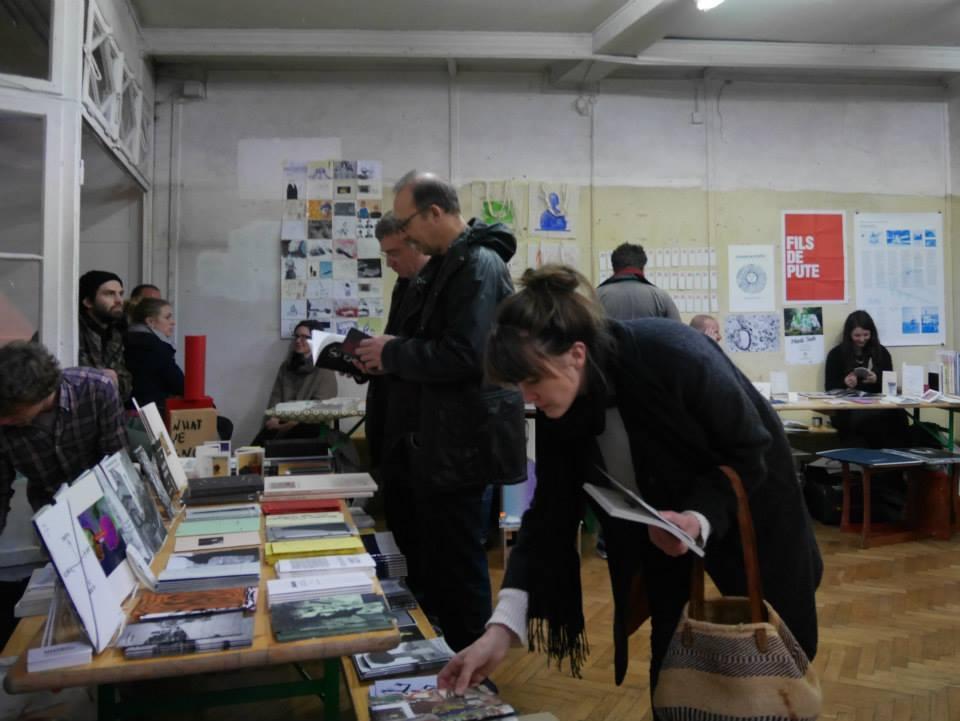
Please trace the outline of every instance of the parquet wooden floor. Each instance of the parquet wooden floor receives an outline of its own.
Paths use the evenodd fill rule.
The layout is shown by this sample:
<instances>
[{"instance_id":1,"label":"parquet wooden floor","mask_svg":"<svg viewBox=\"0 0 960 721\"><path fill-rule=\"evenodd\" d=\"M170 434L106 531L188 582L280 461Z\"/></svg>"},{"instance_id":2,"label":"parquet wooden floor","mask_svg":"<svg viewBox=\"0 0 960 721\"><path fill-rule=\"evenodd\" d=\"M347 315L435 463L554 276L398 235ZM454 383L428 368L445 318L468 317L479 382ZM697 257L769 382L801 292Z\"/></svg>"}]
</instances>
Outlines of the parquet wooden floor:
<instances>
[{"instance_id":1,"label":"parquet wooden floor","mask_svg":"<svg viewBox=\"0 0 960 721\"><path fill-rule=\"evenodd\" d=\"M924 541L864 550L858 548L858 536L818 525L817 535L825 561L825 577L817 596L821 640L815 664L825 693L822 719L829 721L960 721L960 536L951 542ZM620 688L613 684L612 604L606 564L594 554L590 537L584 537L582 575L585 609L591 653L581 680L546 665L544 657L515 648L493 677L503 697L523 712L550 711L562 721L643 721L651 719L647 672L649 655L648 628L643 628L631 638L630 670ZM503 570L491 568L497 587Z\"/></svg>"}]
</instances>

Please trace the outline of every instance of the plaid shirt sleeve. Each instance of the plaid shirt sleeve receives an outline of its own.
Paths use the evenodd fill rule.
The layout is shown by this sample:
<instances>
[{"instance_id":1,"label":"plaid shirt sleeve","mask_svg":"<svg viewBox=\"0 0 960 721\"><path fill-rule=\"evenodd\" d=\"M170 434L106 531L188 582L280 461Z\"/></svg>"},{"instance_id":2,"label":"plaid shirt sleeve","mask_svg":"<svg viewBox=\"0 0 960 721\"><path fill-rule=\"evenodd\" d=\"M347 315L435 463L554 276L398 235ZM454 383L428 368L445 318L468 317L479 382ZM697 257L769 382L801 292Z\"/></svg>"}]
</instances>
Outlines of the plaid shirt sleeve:
<instances>
[{"instance_id":1,"label":"plaid shirt sleeve","mask_svg":"<svg viewBox=\"0 0 960 721\"><path fill-rule=\"evenodd\" d=\"M99 435L100 454L105 455L111 455L116 452L127 447L127 440L123 424L123 411L117 387L108 379L104 379L104 382L98 383L95 390Z\"/></svg>"}]
</instances>

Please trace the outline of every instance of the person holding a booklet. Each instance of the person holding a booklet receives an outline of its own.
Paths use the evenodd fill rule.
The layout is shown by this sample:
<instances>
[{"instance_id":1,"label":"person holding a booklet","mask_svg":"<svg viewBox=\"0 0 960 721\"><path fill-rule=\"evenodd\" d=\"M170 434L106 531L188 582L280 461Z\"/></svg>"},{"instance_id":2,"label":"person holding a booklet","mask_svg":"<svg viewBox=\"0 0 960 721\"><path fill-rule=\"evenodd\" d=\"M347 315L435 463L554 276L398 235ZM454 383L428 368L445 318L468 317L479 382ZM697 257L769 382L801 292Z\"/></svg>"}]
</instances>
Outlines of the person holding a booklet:
<instances>
[{"instance_id":1,"label":"person holding a booklet","mask_svg":"<svg viewBox=\"0 0 960 721\"><path fill-rule=\"evenodd\" d=\"M656 317L623 322L606 319L587 280L571 267L550 265L524 274L524 289L500 304L487 347L486 365L489 378L521 388L525 401L536 405L537 489L509 561L498 603L482 638L456 656L440 675L440 686L460 690L489 676L513 643L531 644L579 673L588 651L580 588L580 560L576 546L577 530L588 500L588 484L628 509L639 510L631 496L644 498L651 510L634 514L657 519L659 526L619 519L594 506L604 528L614 600L615 673L618 684L625 676L628 654L627 638L648 616L652 618L650 689L654 690L665 651L690 594L693 547L703 553L706 570L724 595L746 595L742 548L737 527L735 494L720 466L731 466L742 478L755 524L763 591L811 660L818 644L815 592L822 574L822 564L782 426L774 410L714 342L685 325Z\"/></svg>"},{"instance_id":2,"label":"person holding a booklet","mask_svg":"<svg viewBox=\"0 0 960 721\"><path fill-rule=\"evenodd\" d=\"M825 390L829 392L880 394L883 371L894 370L890 352L880 342L876 326L871 316L865 310L856 310L845 319L841 342L827 354L825 370ZM831 416L832 425L838 430L845 444L872 448L895 447L909 444L907 413L901 410L874 410L838 411Z\"/></svg>"},{"instance_id":3,"label":"person holding a booklet","mask_svg":"<svg viewBox=\"0 0 960 721\"><path fill-rule=\"evenodd\" d=\"M337 396L337 380L333 371L317 367L313 363L310 345L312 330L322 330L321 323L313 320L304 320L297 323L287 356L279 368L273 385L267 407L272 408L281 402L305 400L325 400ZM272 417L267 420L250 445L261 446L267 441L279 438L316 438L319 434L318 427Z\"/></svg>"}]
</instances>

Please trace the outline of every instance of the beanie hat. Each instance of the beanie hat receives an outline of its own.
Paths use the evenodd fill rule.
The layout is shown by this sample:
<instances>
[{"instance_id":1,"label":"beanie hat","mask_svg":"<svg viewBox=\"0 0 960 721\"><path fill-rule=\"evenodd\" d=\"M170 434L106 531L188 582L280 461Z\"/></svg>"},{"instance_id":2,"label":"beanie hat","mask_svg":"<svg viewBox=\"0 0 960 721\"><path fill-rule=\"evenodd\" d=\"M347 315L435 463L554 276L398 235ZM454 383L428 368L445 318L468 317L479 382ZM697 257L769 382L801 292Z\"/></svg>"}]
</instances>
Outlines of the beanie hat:
<instances>
[{"instance_id":1,"label":"beanie hat","mask_svg":"<svg viewBox=\"0 0 960 721\"><path fill-rule=\"evenodd\" d=\"M81 304L84 299L94 299L101 285L110 281L116 281L123 285L121 278L114 273L107 271L95 270L91 270L81 276L79 280L79 300Z\"/></svg>"}]
</instances>

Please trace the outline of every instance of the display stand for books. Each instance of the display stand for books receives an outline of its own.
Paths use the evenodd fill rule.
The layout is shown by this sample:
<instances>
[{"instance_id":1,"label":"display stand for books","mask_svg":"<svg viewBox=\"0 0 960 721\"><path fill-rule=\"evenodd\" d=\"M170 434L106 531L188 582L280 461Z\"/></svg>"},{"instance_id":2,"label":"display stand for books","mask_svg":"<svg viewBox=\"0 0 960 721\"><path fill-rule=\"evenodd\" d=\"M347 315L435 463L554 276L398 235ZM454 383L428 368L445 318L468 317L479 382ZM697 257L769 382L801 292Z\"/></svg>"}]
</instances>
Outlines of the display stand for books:
<instances>
[{"instance_id":1,"label":"display stand for books","mask_svg":"<svg viewBox=\"0 0 960 721\"><path fill-rule=\"evenodd\" d=\"M861 533L861 548L933 537L943 540L949 539L960 515L960 497L957 492L960 466L954 459L960 459L957 455L943 451L948 459L927 459L918 455L912 455L909 450L878 450L858 448L845 448L819 452L818 455L838 461L842 464L843 491L841 531ZM878 471L908 471L907 525L873 524L871 517L871 495L872 477ZM850 470L851 465L857 465L862 471L863 517L861 525L851 521L851 497L853 481ZM948 464L950 473L931 474L921 471L924 465Z\"/></svg>"},{"instance_id":2,"label":"display stand for books","mask_svg":"<svg viewBox=\"0 0 960 721\"><path fill-rule=\"evenodd\" d=\"M4 689L11 694L81 686L98 686L98 718L104 721L125 717L152 716L151 712L183 710L308 695L323 697L325 721L339 719L339 688L340 658L357 653L394 648L400 641L399 631L391 630L278 643L273 637L266 600L266 581L275 577L274 569L266 563L261 550L260 600L255 616L253 642L250 647L205 653L158 657L138 660L126 659L121 649L111 647L95 657L91 663L52 671L29 673L26 666L27 649L40 645L45 618L41 616L25 618L18 625L3 653L18 658L4 680ZM117 692L127 682L257 668L292 663L303 678L298 681L172 697L168 694L160 698L124 698L121 704ZM155 574L164 568L176 539L176 527L183 516L182 511L171 527L167 540L152 565ZM311 677L299 664L308 661L324 661L324 675L320 679ZM348 514L345 504L341 503L342 512Z\"/></svg>"}]
</instances>

